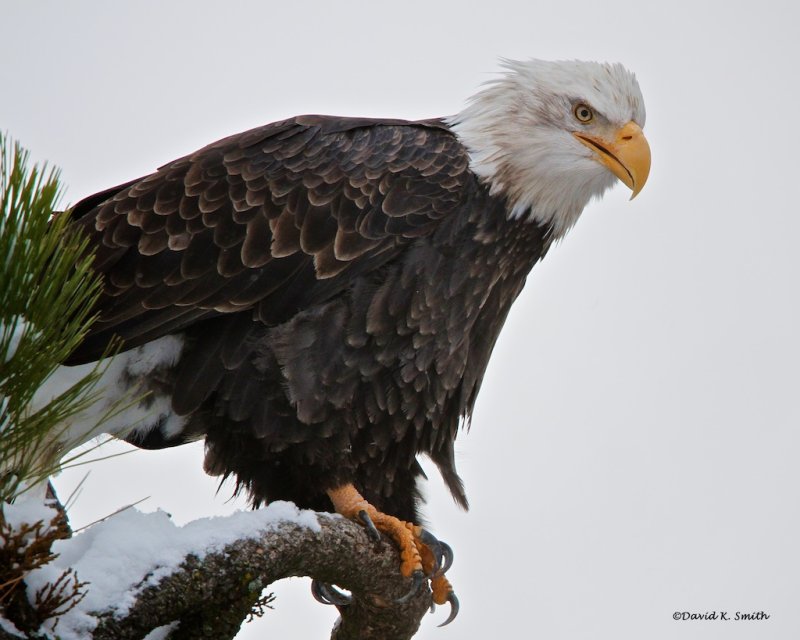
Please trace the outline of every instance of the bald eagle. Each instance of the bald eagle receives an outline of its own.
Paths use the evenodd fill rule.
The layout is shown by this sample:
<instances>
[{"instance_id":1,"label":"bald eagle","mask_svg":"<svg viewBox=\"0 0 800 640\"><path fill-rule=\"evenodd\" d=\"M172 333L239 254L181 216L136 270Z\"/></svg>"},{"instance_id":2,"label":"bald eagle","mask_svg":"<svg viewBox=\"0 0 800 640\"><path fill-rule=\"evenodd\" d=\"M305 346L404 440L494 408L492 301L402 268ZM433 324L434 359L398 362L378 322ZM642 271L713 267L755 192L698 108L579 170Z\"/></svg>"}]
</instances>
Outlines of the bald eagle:
<instances>
[{"instance_id":1,"label":"bald eagle","mask_svg":"<svg viewBox=\"0 0 800 640\"><path fill-rule=\"evenodd\" d=\"M403 575L431 577L435 601L452 600L451 589L425 547L432 539L410 523L419 522L419 455L427 455L437 466L456 501L466 509L468 501L454 464L454 442L460 425L469 419L495 340L533 265L571 228L588 202L620 180L636 195L647 180L651 155L642 131L646 113L636 78L620 65L573 61L506 61L504 73L488 84L454 117L418 121L305 115L262 126L215 142L152 173L84 199L71 210L72 226L89 237L105 287L91 331L65 364L74 366L97 361L116 337L124 346L105 372L106 393L97 411L130 388L148 395L103 427L142 448L163 448L205 438L207 472L232 477L256 504L285 499L312 510L335 510L391 535L401 547ZM93 435L76 422L66 433L72 445Z\"/></svg>"}]
</instances>

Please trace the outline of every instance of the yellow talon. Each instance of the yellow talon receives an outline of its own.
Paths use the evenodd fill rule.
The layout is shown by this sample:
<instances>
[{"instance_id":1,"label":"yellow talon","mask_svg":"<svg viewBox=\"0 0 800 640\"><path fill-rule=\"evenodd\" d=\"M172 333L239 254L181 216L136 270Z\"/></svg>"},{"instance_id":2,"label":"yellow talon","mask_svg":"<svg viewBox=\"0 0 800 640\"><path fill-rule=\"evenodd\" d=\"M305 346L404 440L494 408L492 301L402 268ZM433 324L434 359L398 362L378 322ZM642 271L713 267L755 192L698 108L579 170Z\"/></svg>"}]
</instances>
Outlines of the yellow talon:
<instances>
[{"instance_id":1,"label":"yellow talon","mask_svg":"<svg viewBox=\"0 0 800 640\"><path fill-rule=\"evenodd\" d=\"M362 511L366 513L379 531L386 533L399 546L401 557L401 574L405 577L410 577L414 572L423 570L423 565L413 529L415 525L402 521L395 517L380 512L361 496L351 483L338 488L328 490L328 494L337 512L350 519L359 520L359 515Z\"/></svg>"},{"instance_id":2,"label":"yellow talon","mask_svg":"<svg viewBox=\"0 0 800 640\"><path fill-rule=\"evenodd\" d=\"M380 512L367 501L355 488L351 483L327 491L336 512L350 519L359 521L370 529L384 532L399 546L401 558L400 572L405 577L414 577L414 586L411 591L396 602L404 602L416 593L425 576L429 577L433 603L439 605L451 603L450 615L440 627L450 623L458 613L459 604L451 585L443 573L452 561L452 553L447 545L436 540L420 526ZM440 566L437 552L443 556L443 566ZM429 543L435 546L436 550L432 549Z\"/></svg>"}]
</instances>

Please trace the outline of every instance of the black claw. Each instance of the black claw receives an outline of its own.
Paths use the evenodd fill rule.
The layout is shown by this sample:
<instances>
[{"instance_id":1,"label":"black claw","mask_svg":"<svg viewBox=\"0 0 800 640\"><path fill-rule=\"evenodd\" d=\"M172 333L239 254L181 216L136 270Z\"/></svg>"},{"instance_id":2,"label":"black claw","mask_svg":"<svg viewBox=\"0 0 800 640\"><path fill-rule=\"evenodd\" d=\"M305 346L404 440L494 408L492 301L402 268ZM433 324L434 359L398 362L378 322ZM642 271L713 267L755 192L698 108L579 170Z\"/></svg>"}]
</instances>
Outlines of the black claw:
<instances>
[{"instance_id":1,"label":"black claw","mask_svg":"<svg viewBox=\"0 0 800 640\"><path fill-rule=\"evenodd\" d=\"M418 593L421 587L426 580L424 574L421 570L417 570L412 575L412 587L406 594L395 600L395 604L404 604L407 602Z\"/></svg>"},{"instance_id":2,"label":"black claw","mask_svg":"<svg viewBox=\"0 0 800 640\"><path fill-rule=\"evenodd\" d=\"M326 605L346 606L352 603L352 598L348 595L343 593L333 586L314 579L311 588L313 597L319 602Z\"/></svg>"},{"instance_id":3,"label":"black claw","mask_svg":"<svg viewBox=\"0 0 800 640\"><path fill-rule=\"evenodd\" d=\"M333 604L326 599L325 599L322 593L321 583L315 579L313 579L311 585L311 591L313 596L316 600L322 604L327 605Z\"/></svg>"},{"instance_id":4,"label":"black claw","mask_svg":"<svg viewBox=\"0 0 800 640\"><path fill-rule=\"evenodd\" d=\"M432 534L426 529L420 527L420 532L419 537L422 542L428 546L436 546L439 544L439 540Z\"/></svg>"},{"instance_id":5,"label":"black claw","mask_svg":"<svg viewBox=\"0 0 800 640\"><path fill-rule=\"evenodd\" d=\"M359 518L365 527L368 534L370 538L373 542L378 542L381 540L381 536L378 530L369 515L365 510L361 510L358 514Z\"/></svg>"},{"instance_id":6,"label":"black claw","mask_svg":"<svg viewBox=\"0 0 800 640\"><path fill-rule=\"evenodd\" d=\"M437 626L441 627L445 626L450 623L455 619L459 612L460 605L455 593L451 592L448 597L448 601L451 606L450 616L441 624Z\"/></svg>"},{"instance_id":7,"label":"black claw","mask_svg":"<svg viewBox=\"0 0 800 640\"><path fill-rule=\"evenodd\" d=\"M445 574L453 564L453 552L451 547L446 543L439 540L425 529L421 529L419 537L422 542L431 549L434 559L434 567L432 575L437 575L438 573Z\"/></svg>"},{"instance_id":8,"label":"black claw","mask_svg":"<svg viewBox=\"0 0 800 640\"><path fill-rule=\"evenodd\" d=\"M453 563L454 555L451 547L446 543L440 541L440 551L442 556L442 560L441 573L444 574L450 569Z\"/></svg>"}]
</instances>

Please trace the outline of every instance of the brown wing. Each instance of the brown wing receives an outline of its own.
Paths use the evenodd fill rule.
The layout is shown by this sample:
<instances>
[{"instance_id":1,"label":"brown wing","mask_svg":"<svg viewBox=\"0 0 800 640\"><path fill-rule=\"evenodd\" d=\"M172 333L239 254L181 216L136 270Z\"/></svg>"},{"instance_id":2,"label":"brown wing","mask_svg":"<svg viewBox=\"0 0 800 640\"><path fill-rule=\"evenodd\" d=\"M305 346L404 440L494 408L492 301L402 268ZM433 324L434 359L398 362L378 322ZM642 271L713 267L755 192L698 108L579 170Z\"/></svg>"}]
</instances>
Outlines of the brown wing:
<instances>
[{"instance_id":1,"label":"brown wing","mask_svg":"<svg viewBox=\"0 0 800 640\"><path fill-rule=\"evenodd\" d=\"M114 334L124 338L127 349L187 327L200 320L252 308L252 317L268 324L281 322L309 305L326 299L348 286L354 276L376 269L398 254L410 239L433 232L438 222L462 203L465 183L470 179L466 151L441 121L414 122L311 116L301 116L231 136L164 166L151 175L85 199L71 211L76 223L92 236L96 252L96 269L105 275L106 288L100 303L100 319L68 363L75 364L98 359Z\"/></svg>"}]
</instances>

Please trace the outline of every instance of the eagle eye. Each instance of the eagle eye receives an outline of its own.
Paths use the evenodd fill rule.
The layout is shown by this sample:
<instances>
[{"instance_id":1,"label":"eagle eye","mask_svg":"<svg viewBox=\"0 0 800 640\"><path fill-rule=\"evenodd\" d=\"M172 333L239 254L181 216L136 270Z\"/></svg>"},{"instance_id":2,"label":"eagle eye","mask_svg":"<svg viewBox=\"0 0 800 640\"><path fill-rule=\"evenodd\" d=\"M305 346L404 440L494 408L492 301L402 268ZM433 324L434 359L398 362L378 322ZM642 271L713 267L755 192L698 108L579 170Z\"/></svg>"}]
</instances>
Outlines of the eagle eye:
<instances>
[{"instance_id":1,"label":"eagle eye","mask_svg":"<svg viewBox=\"0 0 800 640\"><path fill-rule=\"evenodd\" d=\"M592 109L587 105L583 103L579 103L574 110L574 114L577 119L582 123L586 124L592 121L594 117L594 113Z\"/></svg>"}]
</instances>

